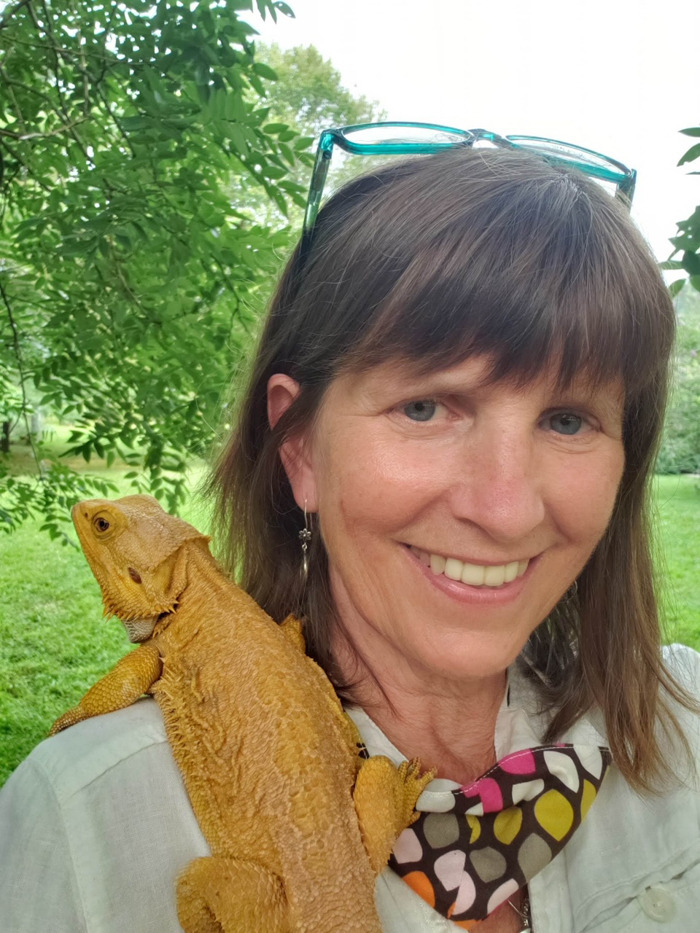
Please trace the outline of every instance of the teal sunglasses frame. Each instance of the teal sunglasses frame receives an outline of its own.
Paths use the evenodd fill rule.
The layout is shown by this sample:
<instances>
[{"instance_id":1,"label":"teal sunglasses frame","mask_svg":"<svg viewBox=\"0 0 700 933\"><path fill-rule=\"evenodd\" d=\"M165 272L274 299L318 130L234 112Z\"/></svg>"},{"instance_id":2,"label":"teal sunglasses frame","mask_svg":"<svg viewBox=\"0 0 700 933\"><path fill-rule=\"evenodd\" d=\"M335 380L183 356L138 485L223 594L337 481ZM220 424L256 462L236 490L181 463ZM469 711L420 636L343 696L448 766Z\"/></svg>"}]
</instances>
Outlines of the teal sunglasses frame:
<instances>
[{"instance_id":1,"label":"teal sunglasses frame","mask_svg":"<svg viewBox=\"0 0 700 933\"><path fill-rule=\"evenodd\" d=\"M464 146L471 147L481 139L498 147L528 151L553 164L576 169L593 178L615 184L615 196L630 207L634 193L637 173L617 160L580 146L542 137L515 135L503 136L484 129L465 130L433 124L392 121L352 125L324 130L320 135L304 218L303 235L308 238L316 222L334 148L336 145L352 155L408 155L429 154L448 149ZM428 140L408 140L399 132L408 128L431 131L437 135L446 134L457 138ZM369 129L379 129L387 132L388 138L372 143L352 138ZM396 139L390 138L391 130L396 130Z\"/></svg>"}]
</instances>

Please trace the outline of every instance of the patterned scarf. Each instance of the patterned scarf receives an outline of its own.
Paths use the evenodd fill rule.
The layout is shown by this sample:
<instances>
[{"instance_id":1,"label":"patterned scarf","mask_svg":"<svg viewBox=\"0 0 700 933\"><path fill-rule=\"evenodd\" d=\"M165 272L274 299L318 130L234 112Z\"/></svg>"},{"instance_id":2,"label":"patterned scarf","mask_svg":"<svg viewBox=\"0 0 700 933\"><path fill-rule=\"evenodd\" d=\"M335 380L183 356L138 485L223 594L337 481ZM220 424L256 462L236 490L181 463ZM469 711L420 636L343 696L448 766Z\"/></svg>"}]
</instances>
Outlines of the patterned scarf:
<instances>
[{"instance_id":1,"label":"patterned scarf","mask_svg":"<svg viewBox=\"0 0 700 933\"><path fill-rule=\"evenodd\" d=\"M544 724L532 710L538 703L532 687L524 680L517 663L508 668L508 681L496 728L496 748L501 759L477 780L466 786L444 779L433 779L417 802L418 819L398 839L388 865L431 907L463 929L472 929L524 886L561 851L583 821L597 795L611 762L611 751L601 743L605 736L588 720L577 725L573 742L538 745ZM363 709L349 707L347 711L360 730L368 747L367 755L386 754L397 764L404 758ZM511 707L511 681L518 693Z\"/></svg>"},{"instance_id":2,"label":"patterned scarf","mask_svg":"<svg viewBox=\"0 0 700 933\"><path fill-rule=\"evenodd\" d=\"M432 782L418 801L419 819L399 837L388 865L434 909L463 929L472 929L521 888L562 850L586 815L596 797L612 758L607 747L561 744L519 750L504 757L480 778L466 787L440 778Z\"/></svg>"}]
</instances>

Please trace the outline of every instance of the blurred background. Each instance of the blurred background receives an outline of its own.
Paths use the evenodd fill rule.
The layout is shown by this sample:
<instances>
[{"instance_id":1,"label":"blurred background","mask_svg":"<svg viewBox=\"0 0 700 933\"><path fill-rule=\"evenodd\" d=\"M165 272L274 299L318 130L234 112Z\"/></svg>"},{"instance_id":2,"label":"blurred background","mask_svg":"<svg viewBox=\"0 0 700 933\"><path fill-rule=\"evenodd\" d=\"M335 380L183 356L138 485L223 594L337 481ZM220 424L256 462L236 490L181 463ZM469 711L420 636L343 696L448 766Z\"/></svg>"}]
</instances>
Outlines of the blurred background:
<instances>
[{"instance_id":1,"label":"blurred background","mask_svg":"<svg viewBox=\"0 0 700 933\"><path fill-rule=\"evenodd\" d=\"M662 266L675 300L679 326L675 387L656 479L659 572L667 639L700 646L700 323L700 8L695 0L572 3L504 0L289 0L154 0L108 4L91 0L0 0L0 531L0 659L0 784L64 711L129 648L121 624L101 618L99 591L72 534L68 510L78 499L146 491L206 531L210 513L198 490L235 413L237 395L272 287L299 233L316 139L322 128L382 119L415 121L555 138L599 151L639 171L633 214Z\"/></svg>"}]
</instances>

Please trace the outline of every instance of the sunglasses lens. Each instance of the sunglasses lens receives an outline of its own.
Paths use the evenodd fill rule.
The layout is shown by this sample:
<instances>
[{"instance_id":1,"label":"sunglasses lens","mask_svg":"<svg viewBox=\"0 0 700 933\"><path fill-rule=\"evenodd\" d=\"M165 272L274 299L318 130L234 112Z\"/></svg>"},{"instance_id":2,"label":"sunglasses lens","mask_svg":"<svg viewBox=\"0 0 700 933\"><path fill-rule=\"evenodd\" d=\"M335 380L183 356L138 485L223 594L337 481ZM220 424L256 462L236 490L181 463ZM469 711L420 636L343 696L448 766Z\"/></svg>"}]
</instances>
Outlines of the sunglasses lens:
<instances>
[{"instance_id":1,"label":"sunglasses lens","mask_svg":"<svg viewBox=\"0 0 700 933\"><path fill-rule=\"evenodd\" d=\"M623 178L626 173L619 164L603 155L584 148L557 141L533 137L513 136L507 137L521 149L528 149L562 163L571 165L584 171L589 170L600 177L606 177L611 181Z\"/></svg>"},{"instance_id":2,"label":"sunglasses lens","mask_svg":"<svg viewBox=\"0 0 700 933\"><path fill-rule=\"evenodd\" d=\"M445 128L412 124L403 125L391 124L370 125L357 128L350 128L343 130L343 135L347 141L354 144L363 145L394 147L448 144L463 143L471 134L453 132Z\"/></svg>"}]
</instances>

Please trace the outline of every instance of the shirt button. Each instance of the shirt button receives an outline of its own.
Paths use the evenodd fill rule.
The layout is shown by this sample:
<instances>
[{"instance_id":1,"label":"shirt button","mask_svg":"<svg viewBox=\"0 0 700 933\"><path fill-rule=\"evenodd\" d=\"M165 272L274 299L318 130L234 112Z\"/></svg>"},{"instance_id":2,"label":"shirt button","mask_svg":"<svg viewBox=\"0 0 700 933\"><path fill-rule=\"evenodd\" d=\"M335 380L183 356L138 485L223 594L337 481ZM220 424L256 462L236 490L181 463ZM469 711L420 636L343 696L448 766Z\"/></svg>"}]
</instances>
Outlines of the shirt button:
<instances>
[{"instance_id":1,"label":"shirt button","mask_svg":"<svg viewBox=\"0 0 700 933\"><path fill-rule=\"evenodd\" d=\"M672 897L665 891L658 887L649 887L641 895L639 899L644 913L650 918L661 923L667 922L674 917L676 910L676 906Z\"/></svg>"}]
</instances>

